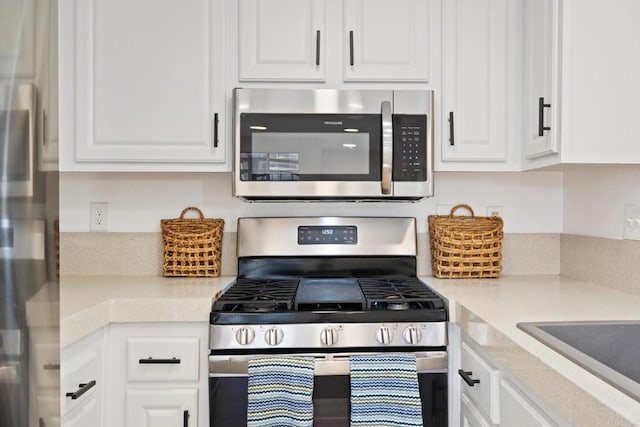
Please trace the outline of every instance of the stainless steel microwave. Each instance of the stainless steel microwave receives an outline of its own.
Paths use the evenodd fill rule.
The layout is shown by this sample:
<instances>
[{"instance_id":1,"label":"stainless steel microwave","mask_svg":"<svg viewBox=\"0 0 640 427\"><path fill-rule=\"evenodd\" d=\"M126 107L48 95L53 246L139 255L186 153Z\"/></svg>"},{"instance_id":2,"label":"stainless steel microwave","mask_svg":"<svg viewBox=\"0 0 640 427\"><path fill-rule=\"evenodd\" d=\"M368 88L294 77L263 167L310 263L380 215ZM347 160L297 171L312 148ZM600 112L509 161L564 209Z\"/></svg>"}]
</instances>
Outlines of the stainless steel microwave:
<instances>
[{"instance_id":1,"label":"stainless steel microwave","mask_svg":"<svg viewBox=\"0 0 640 427\"><path fill-rule=\"evenodd\" d=\"M320 200L347 201L367 200L378 201L416 201L433 195L433 92L424 90L248 89L239 88L234 90L234 134L233 195L248 201Z\"/></svg>"}]
</instances>

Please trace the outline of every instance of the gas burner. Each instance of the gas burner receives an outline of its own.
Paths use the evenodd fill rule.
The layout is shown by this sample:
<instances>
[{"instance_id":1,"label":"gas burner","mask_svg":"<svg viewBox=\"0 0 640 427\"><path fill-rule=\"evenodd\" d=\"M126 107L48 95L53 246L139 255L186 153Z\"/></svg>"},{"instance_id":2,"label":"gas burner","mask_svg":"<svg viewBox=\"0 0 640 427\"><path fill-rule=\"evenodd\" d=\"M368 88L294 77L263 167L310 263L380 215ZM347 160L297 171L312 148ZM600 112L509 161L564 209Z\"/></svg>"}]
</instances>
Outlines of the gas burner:
<instances>
[{"instance_id":1,"label":"gas burner","mask_svg":"<svg viewBox=\"0 0 640 427\"><path fill-rule=\"evenodd\" d=\"M267 313L276 311L278 308L278 304L274 303L268 304L256 302L257 303L249 303L251 302L242 304L240 308L242 312L253 313Z\"/></svg>"},{"instance_id":2,"label":"gas burner","mask_svg":"<svg viewBox=\"0 0 640 427\"><path fill-rule=\"evenodd\" d=\"M401 296L397 295L390 295L385 298L387 301L385 308L389 310L399 311L403 310L407 310L410 308L410 304L407 301L401 300Z\"/></svg>"}]
</instances>

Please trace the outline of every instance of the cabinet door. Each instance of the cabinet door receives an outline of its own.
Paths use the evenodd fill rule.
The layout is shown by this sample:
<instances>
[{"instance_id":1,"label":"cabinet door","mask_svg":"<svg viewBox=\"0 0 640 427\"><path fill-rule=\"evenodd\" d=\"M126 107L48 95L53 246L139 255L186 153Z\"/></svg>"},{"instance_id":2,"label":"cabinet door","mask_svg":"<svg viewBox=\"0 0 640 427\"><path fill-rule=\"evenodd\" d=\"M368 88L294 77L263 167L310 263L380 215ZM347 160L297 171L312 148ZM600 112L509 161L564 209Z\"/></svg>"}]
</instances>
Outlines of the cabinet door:
<instances>
[{"instance_id":1,"label":"cabinet door","mask_svg":"<svg viewBox=\"0 0 640 427\"><path fill-rule=\"evenodd\" d=\"M126 427L174 427L178 426L193 427L198 426L197 411L197 389L168 389L166 390L127 390L126 403Z\"/></svg>"},{"instance_id":2,"label":"cabinet door","mask_svg":"<svg viewBox=\"0 0 640 427\"><path fill-rule=\"evenodd\" d=\"M344 81L413 81L424 82L429 81L429 39L431 27L430 1L424 0L345 0L344 61Z\"/></svg>"},{"instance_id":3,"label":"cabinet door","mask_svg":"<svg viewBox=\"0 0 640 427\"><path fill-rule=\"evenodd\" d=\"M239 81L324 81L326 60L325 51L326 40L325 21L326 0L239 0Z\"/></svg>"},{"instance_id":4,"label":"cabinet door","mask_svg":"<svg viewBox=\"0 0 640 427\"><path fill-rule=\"evenodd\" d=\"M100 162L107 164L134 162L140 163L223 162L225 148L218 135L223 135L224 85L222 69L224 60L221 55L224 23L221 0L93 0L74 2L64 0L61 15L60 27L65 29L60 48L62 88L61 103L73 123L70 128L61 127L61 139L75 141L75 162ZM71 26L75 32L69 40L67 26ZM82 166L75 165L71 170L83 170ZM142 170L163 170L161 165L154 169L148 168ZM100 170L119 170L107 166Z\"/></svg>"},{"instance_id":5,"label":"cabinet door","mask_svg":"<svg viewBox=\"0 0 640 427\"><path fill-rule=\"evenodd\" d=\"M490 427L494 425L487 421L483 415L473 403L468 398L465 394L461 394L461 401L460 427Z\"/></svg>"},{"instance_id":6,"label":"cabinet door","mask_svg":"<svg viewBox=\"0 0 640 427\"><path fill-rule=\"evenodd\" d=\"M442 162L458 161L473 162L508 162L510 153L510 126L514 126L510 101L513 73L509 59L511 35L509 31L513 2L506 0L447 0L444 4L444 31L443 114L441 157ZM496 170L509 168L504 166L497 166Z\"/></svg>"},{"instance_id":7,"label":"cabinet door","mask_svg":"<svg viewBox=\"0 0 640 427\"><path fill-rule=\"evenodd\" d=\"M0 5L0 78L29 77L34 75L35 53L35 0L1 0Z\"/></svg>"},{"instance_id":8,"label":"cabinet door","mask_svg":"<svg viewBox=\"0 0 640 427\"><path fill-rule=\"evenodd\" d=\"M96 426L101 425L101 415L100 406L96 399L91 399L67 415L62 418L61 423L63 427L79 427ZM43 419L45 423L47 422Z\"/></svg>"},{"instance_id":9,"label":"cabinet door","mask_svg":"<svg viewBox=\"0 0 640 427\"><path fill-rule=\"evenodd\" d=\"M533 427L551 427L555 425L550 421L522 394L514 387L503 379L500 384L500 423L506 426Z\"/></svg>"},{"instance_id":10,"label":"cabinet door","mask_svg":"<svg viewBox=\"0 0 640 427\"><path fill-rule=\"evenodd\" d=\"M562 131L561 150L562 162L579 163L640 164L640 128L637 121L640 116L640 57L638 53L640 45L640 0L562 0L562 32L563 36L562 53Z\"/></svg>"},{"instance_id":11,"label":"cabinet door","mask_svg":"<svg viewBox=\"0 0 640 427\"><path fill-rule=\"evenodd\" d=\"M524 0L525 27L524 64L524 85L523 102L524 112L523 133L524 153L525 159L532 159L558 152L558 141L559 109L557 92L558 72L558 45L557 0Z\"/></svg>"}]
</instances>

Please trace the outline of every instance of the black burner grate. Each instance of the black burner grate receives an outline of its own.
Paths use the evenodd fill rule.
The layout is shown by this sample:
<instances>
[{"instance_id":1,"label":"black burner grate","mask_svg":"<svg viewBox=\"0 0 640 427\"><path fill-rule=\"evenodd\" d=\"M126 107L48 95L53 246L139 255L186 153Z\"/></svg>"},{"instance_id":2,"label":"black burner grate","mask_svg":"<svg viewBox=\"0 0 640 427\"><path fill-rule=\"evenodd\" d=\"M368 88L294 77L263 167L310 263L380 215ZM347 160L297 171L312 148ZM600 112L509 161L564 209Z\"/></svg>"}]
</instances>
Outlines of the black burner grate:
<instances>
[{"instance_id":1,"label":"black burner grate","mask_svg":"<svg viewBox=\"0 0 640 427\"><path fill-rule=\"evenodd\" d=\"M238 279L233 285L218 298L213 307L214 310L226 312L266 312L288 310L292 309L294 299L299 282L298 280L292 280L262 279L257 280L247 279Z\"/></svg>"},{"instance_id":2,"label":"black burner grate","mask_svg":"<svg viewBox=\"0 0 640 427\"><path fill-rule=\"evenodd\" d=\"M439 296L418 279L414 277L403 277L401 278L362 278L357 280L367 301L368 307L371 310L441 309L445 306Z\"/></svg>"}]
</instances>

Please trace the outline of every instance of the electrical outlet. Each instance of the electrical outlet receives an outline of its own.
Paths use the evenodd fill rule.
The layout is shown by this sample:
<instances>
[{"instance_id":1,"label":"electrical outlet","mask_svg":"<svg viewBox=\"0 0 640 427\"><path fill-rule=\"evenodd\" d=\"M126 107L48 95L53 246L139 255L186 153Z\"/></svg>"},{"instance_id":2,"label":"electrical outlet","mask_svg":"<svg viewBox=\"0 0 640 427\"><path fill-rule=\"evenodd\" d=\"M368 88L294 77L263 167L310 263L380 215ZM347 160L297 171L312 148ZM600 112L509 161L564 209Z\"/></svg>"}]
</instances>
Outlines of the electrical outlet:
<instances>
[{"instance_id":1,"label":"electrical outlet","mask_svg":"<svg viewBox=\"0 0 640 427\"><path fill-rule=\"evenodd\" d=\"M487 209L487 216L492 217L502 217L502 206L488 206Z\"/></svg>"},{"instance_id":2,"label":"electrical outlet","mask_svg":"<svg viewBox=\"0 0 640 427\"><path fill-rule=\"evenodd\" d=\"M107 231L108 227L108 203L104 202L90 202L90 231Z\"/></svg>"},{"instance_id":3,"label":"electrical outlet","mask_svg":"<svg viewBox=\"0 0 640 427\"><path fill-rule=\"evenodd\" d=\"M628 204L624 206L623 239L632 240L640 240L640 204Z\"/></svg>"}]
</instances>

